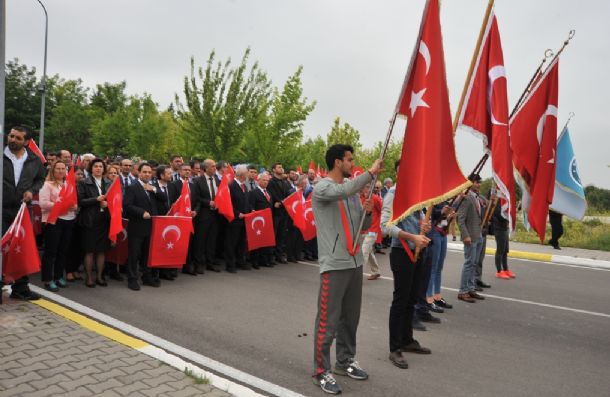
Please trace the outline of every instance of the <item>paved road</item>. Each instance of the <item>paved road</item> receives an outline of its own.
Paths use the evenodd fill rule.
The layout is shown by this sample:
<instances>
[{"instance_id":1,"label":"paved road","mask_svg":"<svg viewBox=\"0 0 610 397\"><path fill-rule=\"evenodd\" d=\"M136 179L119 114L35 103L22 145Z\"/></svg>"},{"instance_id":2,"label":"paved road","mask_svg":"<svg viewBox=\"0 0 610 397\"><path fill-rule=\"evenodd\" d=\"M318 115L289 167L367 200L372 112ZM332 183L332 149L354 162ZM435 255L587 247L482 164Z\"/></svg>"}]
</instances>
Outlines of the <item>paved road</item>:
<instances>
[{"instance_id":1,"label":"paved road","mask_svg":"<svg viewBox=\"0 0 610 397\"><path fill-rule=\"evenodd\" d=\"M355 396L575 396L610 396L610 271L535 262L510 260L518 279L510 281L492 279L491 256L486 259L487 280L492 284L487 301L471 304L457 302L456 292L462 260L458 253L449 253L444 274L445 295L456 307L442 316L443 322L415 335L420 342L434 351L431 356L409 355L409 370L401 370L388 363L388 313L392 289L387 256L380 256L384 278L373 282L365 280L362 315L359 331L358 360L370 373L370 379L364 383L338 377L346 395ZM275 268L240 272L236 275L209 273L199 277L183 276L173 282L164 282L160 289L145 288L137 293L116 282L105 288L88 289L81 285L73 285L61 294L67 297L173 342L254 375L306 395L319 396L324 394L313 386L309 377L313 351L312 338L319 270L312 264L287 264Z\"/></svg>"}]
</instances>

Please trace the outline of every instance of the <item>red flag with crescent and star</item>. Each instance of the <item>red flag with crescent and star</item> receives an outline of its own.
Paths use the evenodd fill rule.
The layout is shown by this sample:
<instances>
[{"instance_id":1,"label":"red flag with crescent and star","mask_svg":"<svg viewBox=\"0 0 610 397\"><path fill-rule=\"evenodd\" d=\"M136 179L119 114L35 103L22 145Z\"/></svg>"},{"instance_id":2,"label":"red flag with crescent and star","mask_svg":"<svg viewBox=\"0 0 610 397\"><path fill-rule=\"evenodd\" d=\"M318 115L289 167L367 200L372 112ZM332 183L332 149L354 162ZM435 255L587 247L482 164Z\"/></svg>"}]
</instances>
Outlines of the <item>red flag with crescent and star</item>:
<instances>
[{"instance_id":1,"label":"red flag with crescent and star","mask_svg":"<svg viewBox=\"0 0 610 397\"><path fill-rule=\"evenodd\" d=\"M122 191L119 177L118 179L117 177L112 183L106 194L106 201L108 204L108 208L110 216L110 226L108 234L109 239L115 244L117 241L117 236L123 231L122 214Z\"/></svg>"},{"instance_id":2,"label":"red flag with crescent and star","mask_svg":"<svg viewBox=\"0 0 610 397\"><path fill-rule=\"evenodd\" d=\"M230 222L234 221L234 216L233 207L229 190L229 186L232 182L234 178L234 172L232 167L229 167L221 179L216 196L215 202L219 213L222 215Z\"/></svg>"},{"instance_id":3,"label":"red flag with crescent and star","mask_svg":"<svg viewBox=\"0 0 610 397\"><path fill-rule=\"evenodd\" d=\"M350 179L353 179L361 175L364 171L363 167L357 166L353 166L352 169L352 173L350 177Z\"/></svg>"},{"instance_id":4,"label":"red flag with crescent and star","mask_svg":"<svg viewBox=\"0 0 610 397\"><path fill-rule=\"evenodd\" d=\"M47 163L46 159L44 155L34 140L35 139L30 139L27 146L41 161L43 165Z\"/></svg>"},{"instance_id":5,"label":"red flag with crescent and star","mask_svg":"<svg viewBox=\"0 0 610 397\"><path fill-rule=\"evenodd\" d=\"M244 220L246 230L247 244L248 252L259 248L275 246L275 235L273 223L272 213L270 207L262 210L252 212L245 215Z\"/></svg>"},{"instance_id":6,"label":"red flag with crescent and star","mask_svg":"<svg viewBox=\"0 0 610 397\"><path fill-rule=\"evenodd\" d=\"M523 209L527 214L528 222L537 233L541 241L544 242L548 209L553 200L556 164L558 100L558 58L549 66L522 105L513 116L510 121L510 127L513 152L513 163L520 177L520 182L523 188Z\"/></svg>"},{"instance_id":7,"label":"red flag with crescent and star","mask_svg":"<svg viewBox=\"0 0 610 397\"><path fill-rule=\"evenodd\" d=\"M27 275L39 272L41 264L29 211L24 202L13 222L3 237L1 241L3 260L2 272L7 282L11 282Z\"/></svg>"},{"instance_id":8,"label":"red flag with crescent and star","mask_svg":"<svg viewBox=\"0 0 610 397\"><path fill-rule=\"evenodd\" d=\"M170 209L167 215L170 216L179 216L192 217L191 196L190 187L188 181L183 180L181 193L178 199L174 203ZM194 227L191 225L190 233L194 233Z\"/></svg>"},{"instance_id":9,"label":"red flag with crescent and star","mask_svg":"<svg viewBox=\"0 0 610 397\"><path fill-rule=\"evenodd\" d=\"M304 227L302 231L304 241L308 241L314 239L317 235L317 229L315 221L314 214L312 208L312 202L311 198L306 200L303 207L304 209L303 218L304 216Z\"/></svg>"},{"instance_id":10,"label":"red flag with crescent and star","mask_svg":"<svg viewBox=\"0 0 610 397\"><path fill-rule=\"evenodd\" d=\"M150 242L148 267L181 267L186 261L188 251L190 236L190 231L192 227L192 218L180 216L152 216L152 228Z\"/></svg>"},{"instance_id":11,"label":"red flag with crescent and star","mask_svg":"<svg viewBox=\"0 0 610 397\"><path fill-rule=\"evenodd\" d=\"M312 170L314 171L316 170L314 161L312 160L311 159L308 170Z\"/></svg>"},{"instance_id":12,"label":"red flag with crescent and star","mask_svg":"<svg viewBox=\"0 0 610 397\"><path fill-rule=\"evenodd\" d=\"M492 163L492 173L494 181L498 188L498 196L501 200L502 216L509 221L510 230L514 230L516 223L516 199L511 147L508 122L509 115L506 72L504 66L502 46L496 17L492 10L483 37L483 44L477 57L475 70L467 90L462 111L459 117L459 125L483 139L486 152L491 153Z\"/></svg>"},{"instance_id":13,"label":"red flag with crescent and star","mask_svg":"<svg viewBox=\"0 0 610 397\"><path fill-rule=\"evenodd\" d=\"M297 190L282 201L284 207L291 218L295 227L296 227L303 233L305 226L304 210L303 201L303 195L301 190Z\"/></svg>"},{"instance_id":14,"label":"red flag with crescent and star","mask_svg":"<svg viewBox=\"0 0 610 397\"><path fill-rule=\"evenodd\" d=\"M465 178L460 169L456 157L445 69L438 0L429 0L424 11L420 32L397 106L396 114L407 118L407 124L404 138L393 206L392 223L396 223L418 209L439 203L457 194L470 186L470 182Z\"/></svg>"},{"instance_id":15,"label":"red flag with crescent and star","mask_svg":"<svg viewBox=\"0 0 610 397\"><path fill-rule=\"evenodd\" d=\"M77 205L77 196L74 167L71 167L68 173L64 184L59 192L58 197L49 214L46 222L50 224L55 224L58 217L68 213L70 209Z\"/></svg>"},{"instance_id":16,"label":"red flag with crescent and star","mask_svg":"<svg viewBox=\"0 0 610 397\"><path fill-rule=\"evenodd\" d=\"M123 265L127 263L128 255L128 235L127 231L128 227L128 219L122 219L123 230L120 234L117 239L116 245L106 252L105 257L105 261L116 264Z\"/></svg>"}]
</instances>

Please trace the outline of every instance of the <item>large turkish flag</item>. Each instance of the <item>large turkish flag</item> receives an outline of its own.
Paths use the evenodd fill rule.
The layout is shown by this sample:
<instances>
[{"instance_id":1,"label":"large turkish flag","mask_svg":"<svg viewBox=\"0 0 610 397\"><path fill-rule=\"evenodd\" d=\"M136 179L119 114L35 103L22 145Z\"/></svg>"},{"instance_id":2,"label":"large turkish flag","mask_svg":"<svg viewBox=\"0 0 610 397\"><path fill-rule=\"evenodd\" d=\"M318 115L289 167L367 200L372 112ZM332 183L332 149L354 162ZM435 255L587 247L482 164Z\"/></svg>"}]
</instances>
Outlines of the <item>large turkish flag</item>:
<instances>
[{"instance_id":1,"label":"large turkish flag","mask_svg":"<svg viewBox=\"0 0 610 397\"><path fill-rule=\"evenodd\" d=\"M181 267L186 261L188 251L190 236L190 231L192 227L192 217L170 216L152 216L152 227L149 254L148 266L153 267Z\"/></svg>"},{"instance_id":2,"label":"large turkish flag","mask_svg":"<svg viewBox=\"0 0 610 397\"><path fill-rule=\"evenodd\" d=\"M3 263L2 272L8 283L30 274L39 272L41 264L29 211L24 203L21 207L12 224L2 238L1 243L3 259Z\"/></svg>"},{"instance_id":3,"label":"large turkish flag","mask_svg":"<svg viewBox=\"0 0 610 397\"><path fill-rule=\"evenodd\" d=\"M244 220L246 231L248 251L250 251L264 247L271 247L275 246L275 235L274 231L272 213L270 208L252 212L245 215Z\"/></svg>"}]
</instances>

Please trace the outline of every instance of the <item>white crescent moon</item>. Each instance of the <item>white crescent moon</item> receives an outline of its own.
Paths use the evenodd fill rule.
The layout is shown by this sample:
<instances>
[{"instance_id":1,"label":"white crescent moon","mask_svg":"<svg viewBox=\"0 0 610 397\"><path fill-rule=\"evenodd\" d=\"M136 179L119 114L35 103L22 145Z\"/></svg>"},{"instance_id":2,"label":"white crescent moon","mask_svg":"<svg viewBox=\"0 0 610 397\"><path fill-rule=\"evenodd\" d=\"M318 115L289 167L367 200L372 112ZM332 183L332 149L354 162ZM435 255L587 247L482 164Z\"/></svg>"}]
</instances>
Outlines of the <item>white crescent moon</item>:
<instances>
[{"instance_id":1,"label":"white crescent moon","mask_svg":"<svg viewBox=\"0 0 610 397\"><path fill-rule=\"evenodd\" d=\"M22 226L20 226L17 232L17 233L16 237L19 238L20 233L24 239L26 237L26 233L24 227Z\"/></svg>"},{"instance_id":2,"label":"white crescent moon","mask_svg":"<svg viewBox=\"0 0 610 397\"><path fill-rule=\"evenodd\" d=\"M431 56L428 48L426 44L423 40L420 40L419 52L423 57L426 63L426 75L428 74L431 63Z\"/></svg>"},{"instance_id":3,"label":"white crescent moon","mask_svg":"<svg viewBox=\"0 0 610 397\"><path fill-rule=\"evenodd\" d=\"M257 216L253 218L251 226L252 229L255 230L255 223L260 220L262 223L262 227L266 226L265 225L265 221L264 217L260 216Z\"/></svg>"},{"instance_id":4,"label":"white crescent moon","mask_svg":"<svg viewBox=\"0 0 610 397\"><path fill-rule=\"evenodd\" d=\"M127 229L123 229L122 232L123 236L122 241L126 241L128 237L128 234Z\"/></svg>"},{"instance_id":5,"label":"white crescent moon","mask_svg":"<svg viewBox=\"0 0 610 397\"><path fill-rule=\"evenodd\" d=\"M295 206L298 204L298 201L296 201L292 204L291 208L292 207L293 214L294 213L296 214Z\"/></svg>"},{"instance_id":6,"label":"white crescent moon","mask_svg":"<svg viewBox=\"0 0 610 397\"><path fill-rule=\"evenodd\" d=\"M310 207L311 208L307 208L304 212L304 218L307 219L307 217L308 213L312 212L312 208Z\"/></svg>"},{"instance_id":7,"label":"white crescent moon","mask_svg":"<svg viewBox=\"0 0 610 397\"><path fill-rule=\"evenodd\" d=\"M554 116L556 119L558 114L558 109L556 106L552 105L548 105L547 109L546 110L540 118L537 124L537 138L539 146L541 144L542 136L547 115L548 116Z\"/></svg>"},{"instance_id":8,"label":"white crescent moon","mask_svg":"<svg viewBox=\"0 0 610 397\"><path fill-rule=\"evenodd\" d=\"M506 123L498 121L495 117L493 113L493 109L491 105L491 100L494 87L494 83L497 79L502 77L506 78L506 73L505 69L503 65L498 65L491 68L488 72L489 82L489 86L488 99L492 124L497 125L507 125Z\"/></svg>"},{"instance_id":9,"label":"white crescent moon","mask_svg":"<svg viewBox=\"0 0 610 397\"><path fill-rule=\"evenodd\" d=\"M357 177L363 173L359 170L358 170L354 172L353 176L354 178Z\"/></svg>"},{"instance_id":10,"label":"white crescent moon","mask_svg":"<svg viewBox=\"0 0 610 397\"><path fill-rule=\"evenodd\" d=\"M179 228L175 225L169 225L163 229L162 236L163 240L166 240L166 234L170 231L174 231L176 232L178 237L177 237L176 241L180 240L181 236L181 232Z\"/></svg>"}]
</instances>

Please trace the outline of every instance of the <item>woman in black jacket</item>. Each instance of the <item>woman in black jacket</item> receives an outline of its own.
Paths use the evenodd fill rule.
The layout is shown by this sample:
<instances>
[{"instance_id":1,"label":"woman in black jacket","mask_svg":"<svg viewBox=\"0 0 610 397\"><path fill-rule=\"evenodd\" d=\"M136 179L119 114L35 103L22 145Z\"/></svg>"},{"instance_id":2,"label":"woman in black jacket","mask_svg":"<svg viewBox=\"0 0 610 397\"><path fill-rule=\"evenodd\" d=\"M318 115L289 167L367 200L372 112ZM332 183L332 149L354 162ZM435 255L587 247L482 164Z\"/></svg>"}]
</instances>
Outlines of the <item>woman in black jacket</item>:
<instances>
[{"instance_id":1,"label":"woman in black jacket","mask_svg":"<svg viewBox=\"0 0 610 397\"><path fill-rule=\"evenodd\" d=\"M96 158L88 166L89 176L80 182L77 187L79 208L81 208L79 216L79 224L84 229L83 240L85 254L84 263L87 276L86 285L92 288L96 285L108 286L103 276L105 252L110 249L110 241L108 237L110 218L107 206L106 193L111 183L103 178L106 171L106 166L102 159ZM93 275L94 259L96 265L97 277L94 282Z\"/></svg>"},{"instance_id":2,"label":"woman in black jacket","mask_svg":"<svg viewBox=\"0 0 610 397\"><path fill-rule=\"evenodd\" d=\"M502 214L502 210L501 201L498 201L497 205L495 206L491 221L491 224L496 242L495 262L497 270L496 277L502 279L508 279L515 278L515 273L508 269L507 255L509 251L509 222Z\"/></svg>"}]
</instances>

